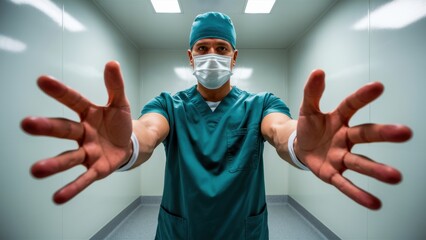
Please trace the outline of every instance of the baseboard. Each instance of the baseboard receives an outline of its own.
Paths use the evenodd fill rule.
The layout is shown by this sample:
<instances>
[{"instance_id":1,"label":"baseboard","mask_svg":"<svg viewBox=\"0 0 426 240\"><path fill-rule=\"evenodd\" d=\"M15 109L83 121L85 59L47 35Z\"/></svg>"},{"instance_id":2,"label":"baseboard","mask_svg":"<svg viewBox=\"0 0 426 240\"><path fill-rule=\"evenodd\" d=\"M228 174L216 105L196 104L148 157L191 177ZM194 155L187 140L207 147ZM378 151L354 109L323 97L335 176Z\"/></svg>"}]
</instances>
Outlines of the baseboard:
<instances>
[{"instance_id":1,"label":"baseboard","mask_svg":"<svg viewBox=\"0 0 426 240\"><path fill-rule=\"evenodd\" d=\"M317 229L322 235L328 239L335 240L340 240L340 238L336 235L301 205L295 200L291 196L285 195L267 195L266 198L267 204L288 204L303 217ZM140 205L160 205L162 197L160 196L141 196L136 199L127 207L122 211L92 237L89 239L92 240L105 239L116 227Z\"/></svg>"},{"instance_id":2,"label":"baseboard","mask_svg":"<svg viewBox=\"0 0 426 240\"><path fill-rule=\"evenodd\" d=\"M142 201L142 197L140 196L139 196L123 210L108 223L100 230L94 235L89 239L92 240L100 240L104 239L128 216L138 207L140 206Z\"/></svg>"},{"instance_id":3,"label":"baseboard","mask_svg":"<svg viewBox=\"0 0 426 240\"><path fill-rule=\"evenodd\" d=\"M286 195L268 195L267 194L266 199L267 204L279 204L288 203L288 197L290 196Z\"/></svg>"},{"instance_id":4,"label":"baseboard","mask_svg":"<svg viewBox=\"0 0 426 240\"><path fill-rule=\"evenodd\" d=\"M146 205L154 204L155 205L159 205L161 204L162 196L141 196L141 204Z\"/></svg>"},{"instance_id":5,"label":"baseboard","mask_svg":"<svg viewBox=\"0 0 426 240\"><path fill-rule=\"evenodd\" d=\"M326 226L314 216L295 200L290 196L288 198L288 204L292 207L300 214L310 223L325 237L330 240L340 240L340 238L335 234Z\"/></svg>"}]
</instances>

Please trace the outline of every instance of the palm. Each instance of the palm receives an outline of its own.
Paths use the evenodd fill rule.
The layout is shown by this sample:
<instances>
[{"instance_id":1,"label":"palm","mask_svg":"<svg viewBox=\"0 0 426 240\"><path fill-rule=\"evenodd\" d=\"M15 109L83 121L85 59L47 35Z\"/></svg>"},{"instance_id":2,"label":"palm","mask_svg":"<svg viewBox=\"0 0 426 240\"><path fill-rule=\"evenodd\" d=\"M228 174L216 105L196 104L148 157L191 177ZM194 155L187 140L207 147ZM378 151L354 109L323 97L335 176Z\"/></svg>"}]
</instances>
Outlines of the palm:
<instances>
[{"instance_id":1,"label":"palm","mask_svg":"<svg viewBox=\"0 0 426 240\"><path fill-rule=\"evenodd\" d=\"M354 113L377 98L383 91L383 85L377 82L366 85L348 97L333 111L329 113L320 112L319 102L325 87L324 81L325 77L323 71L315 71L311 75L305 87L304 97L297 125L297 151L298 155L314 174L324 181L333 185L349 197L362 205L372 209L378 209L381 205L380 200L356 186L343 176L343 171L352 170L370 176L387 183L397 183L402 179L399 171L383 164L377 163L366 157L350 152L354 144L386 141L395 142L407 141L411 136L411 130L404 126L372 124L366 124L350 127L349 122Z\"/></svg>"},{"instance_id":2,"label":"palm","mask_svg":"<svg viewBox=\"0 0 426 240\"><path fill-rule=\"evenodd\" d=\"M105 72L105 83L108 91L109 99L107 106L97 106L92 103L73 90L49 77L44 76L39 78L38 83L40 87L44 92L75 111L80 117L80 122L75 122L67 119L49 118L27 118L23 120L22 125L23 129L31 134L56 137L74 140L78 142L79 148L75 150L65 152L57 156L40 161L34 164L31 170L34 176L40 178L49 176L59 172L67 170L82 163L88 170L75 180L54 194L54 202L63 203L69 200L95 181L107 176L121 165L129 149L130 139L132 128L132 123L129 104L124 93L124 85L118 64L112 61L106 65Z\"/></svg>"},{"instance_id":3,"label":"palm","mask_svg":"<svg viewBox=\"0 0 426 240\"><path fill-rule=\"evenodd\" d=\"M298 128L299 150L307 154L307 158L323 159L326 161L311 161L312 165L310 167L319 172L325 167L324 163L328 161L328 162L332 163L333 159L336 155L341 157L351 151L353 145L346 141L346 138L349 128L346 123L343 123L336 114L330 113L321 113L313 115L300 116L298 120ZM341 171L346 170L342 162L334 162L335 168ZM319 122L325 125L318 125Z\"/></svg>"},{"instance_id":4,"label":"palm","mask_svg":"<svg viewBox=\"0 0 426 240\"><path fill-rule=\"evenodd\" d=\"M80 146L80 147L84 149L87 155L85 160L83 163L88 169L93 168L98 174L98 179L108 175L118 167L122 158L126 155L126 151L129 143L131 127L132 128L129 108L104 107L92 106L88 114L82 119L81 123L84 127L84 132L86 133Z\"/></svg>"}]
</instances>

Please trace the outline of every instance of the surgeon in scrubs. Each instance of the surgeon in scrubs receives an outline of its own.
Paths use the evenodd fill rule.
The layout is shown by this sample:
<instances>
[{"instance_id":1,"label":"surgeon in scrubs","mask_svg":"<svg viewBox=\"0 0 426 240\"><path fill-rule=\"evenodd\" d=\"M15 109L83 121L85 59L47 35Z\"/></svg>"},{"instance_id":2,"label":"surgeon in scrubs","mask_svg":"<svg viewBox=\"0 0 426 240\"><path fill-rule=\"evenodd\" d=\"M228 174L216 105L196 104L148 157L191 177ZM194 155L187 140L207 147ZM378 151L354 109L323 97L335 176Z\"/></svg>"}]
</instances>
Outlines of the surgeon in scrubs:
<instances>
[{"instance_id":1,"label":"surgeon in scrubs","mask_svg":"<svg viewBox=\"0 0 426 240\"><path fill-rule=\"evenodd\" d=\"M190 31L188 57L197 81L195 86L172 95L168 93L161 93L144 107L140 118L132 121L119 64L115 62L107 63L105 69L105 82L109 97L108 105L102 107L95 105L75 91L50 77L41 76L37 83L44 92L78 113L82 121L76 122L65 119L27 117L22 122L22 127L28 133L76 140L80 147L76 150L68 151L58 156L36 162L31 169L33 176L43 178L81 164L87 167L87 171L75 180L55 193L54 198L55 203L65 203L95 181L103 178L116 171L126 171L145 162L160 143L164 145L166 156L165 181L163 196L158 218L156 239L254 239L259 240L268 239L267 210L264 185L263 150L265 141L274 146L280 157L301 170L310 171L323 181L333 185L344 194L365 207L372 209L379 209L382 203L374 196L353 184L342 175L346 170L352 170L391 184L401 181L401 173L392 167L371 161L368 157L352 153L351 148L356 144L370 142L404 142L413 135L408 127L399 125L366 124L357 126L348 126L349 121L355 112L377 98L383 92L383 84L376 82L370 83L350 95L332 112L324 113L319 109L319 102L325 87L325 74L320 70L313 71L307 80L298 120L292 119L288 108L284 102L271 93L250 93L231 85L232 70L236 63L238 54L235 29L230 18L222 13L209 12L196 16Z\"/></svg>"}]
</instances>

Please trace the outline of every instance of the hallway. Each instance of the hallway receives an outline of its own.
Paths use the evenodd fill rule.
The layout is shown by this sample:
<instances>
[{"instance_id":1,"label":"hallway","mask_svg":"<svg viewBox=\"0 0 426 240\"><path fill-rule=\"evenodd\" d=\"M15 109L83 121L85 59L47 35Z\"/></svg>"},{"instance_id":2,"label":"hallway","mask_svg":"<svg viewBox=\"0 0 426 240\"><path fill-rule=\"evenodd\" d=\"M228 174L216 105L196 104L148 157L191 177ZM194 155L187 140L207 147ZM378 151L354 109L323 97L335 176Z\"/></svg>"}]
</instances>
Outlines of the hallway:
<instances>
[{"instance_id":1,"label":"hallway","mask_svg":"<svg viewBox=\"0 0 426 240\"><path fill-rule=\"evenodd\" d=\"M339 238L330 232L327 237L323 234L297 210L282 195L274 198L268 197L268 211L269 233L270 240L293 240L297 239L312 240L339 239ZM123 239L134 240L144 239L149 240L154 239L157 225L157 218L160 205L159 204L159 199L149 200L145 200L142 196L141 204L137 207L106 236L96 235L90 239L93 240L97 239L114 240Z\"/></svg>"}]
</instances>

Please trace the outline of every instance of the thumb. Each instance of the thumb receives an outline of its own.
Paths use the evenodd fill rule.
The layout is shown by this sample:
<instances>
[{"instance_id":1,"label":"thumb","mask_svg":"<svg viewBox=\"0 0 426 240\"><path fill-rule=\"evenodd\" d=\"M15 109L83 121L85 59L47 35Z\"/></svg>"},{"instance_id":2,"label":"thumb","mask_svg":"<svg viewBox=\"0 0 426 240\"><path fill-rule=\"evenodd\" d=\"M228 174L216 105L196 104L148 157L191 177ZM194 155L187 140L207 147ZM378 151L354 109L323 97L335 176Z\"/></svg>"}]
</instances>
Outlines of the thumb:
<instances>
[{"instance_id":1,"label":"thumb","mask_svg":"<svg viewBox=\"0 0 426 240\"><path fill-rule=\"evenodd\" d=\"M304 115L313 114L320 112L319 103L325 88L325 73L321 70L314 70L310 75L305 85L304 90L304 95L302 103L300 110L300 115Z\"/></svg>"},{"instance_id":2,"label":"thumb","mask_svg":"<svg viewBox=\"0 0 426 240\"><path fill-rule=\"evenodd\" d=\"M108 106L119 107L128 106L129 104L127 99L125 95L124 82L120 68L120 64L116 61L110 61L105 65L104 76L105 83L109 97L108 102Z\"/></svg>"}]
</instances>

